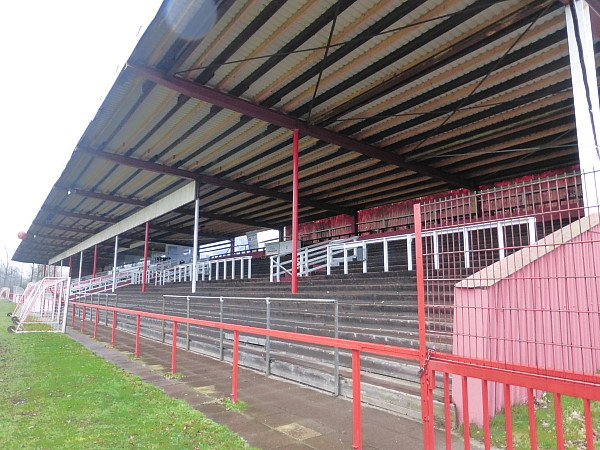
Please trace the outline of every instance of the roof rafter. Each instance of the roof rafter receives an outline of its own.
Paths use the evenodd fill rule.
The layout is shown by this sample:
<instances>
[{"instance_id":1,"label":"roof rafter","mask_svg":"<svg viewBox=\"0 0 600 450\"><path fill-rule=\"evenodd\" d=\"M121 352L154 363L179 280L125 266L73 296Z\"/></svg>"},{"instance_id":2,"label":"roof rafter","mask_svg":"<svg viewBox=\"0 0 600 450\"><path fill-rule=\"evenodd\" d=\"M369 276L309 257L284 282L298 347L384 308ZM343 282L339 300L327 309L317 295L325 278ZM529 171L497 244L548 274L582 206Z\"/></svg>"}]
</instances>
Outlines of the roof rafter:
<instances>
[{"instance_id":1,"label":"roof rafter","mask_svg":"<svg viewBox=\"0 0 600 450\"><path fill-rule=\"evenodd\" d=\"M406 161L402 156L354 139L325 128L310 125L301 120L242 99L193 82L176 77L169 76L157 70L129 61L126 66L138 75L177 92L245 115L286 129L298 129L301 133L364 155L429 177L442 180L452 186L471 189L475 187L472 183L459 177L426 165Z\"/></svg>"},{"instance_id":2,"label":"roof rafter","mask_svg":"<svg viewBox=\"0 0 600 450\"><path fill-rule=\"evenodd\" d=\"M102 158L117 163L140 169L146 170L158 173L197 181L198 182L231 189L237 191L283 200L287 202L292 202L292 197L291 193L280 192L217 177L163 165L122 155L84 147L78 145L76 152L94 157ZM355 210L326 203L304 197L299 197L299 203L308 206L341 214L353 215Z\"/></svg>"},{"instance_id":3,"label":"roof rafter","mask_svg":"<svg viewBox=\"0 0 600 450\"><path fill-rule=\"evenodd\" d=\"M86 220L104 222L111 223L115 223L119 220L112 218L110 218L98 215L89 214L72 212L63 210L56 208L42 207L42 210L49 213Z\"/></svg>"}]
</instances>

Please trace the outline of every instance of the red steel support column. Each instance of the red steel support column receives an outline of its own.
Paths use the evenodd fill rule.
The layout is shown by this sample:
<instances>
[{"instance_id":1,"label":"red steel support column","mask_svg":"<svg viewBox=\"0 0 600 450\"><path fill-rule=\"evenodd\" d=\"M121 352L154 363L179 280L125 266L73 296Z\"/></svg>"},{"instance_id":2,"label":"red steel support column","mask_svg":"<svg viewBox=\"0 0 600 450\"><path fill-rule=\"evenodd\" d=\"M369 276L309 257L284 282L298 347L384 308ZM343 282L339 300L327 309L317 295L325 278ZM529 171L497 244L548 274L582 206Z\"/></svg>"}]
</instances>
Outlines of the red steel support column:
<instances>
[{"instance_id":1,"label":"red steel support column","mask_svg":"<svg viewBox=\"0 0 600 450\"><path fill-rule=\"evenodd\" d=\"M360 351L353 348L352 353L352 397L353 419L353 444L352 446L353 450L362 450L362 428L361 405L360 374Z\"/></svg>"},{"instance_id":2,"label":"red steel support column","mask_svg":"<svg viewBox=\"0 0 600 450\"><path fill-rule=\"evenodd\" d=\"M97 253L98 247L96 244L94 247L94 251L93 268L93 273L92 277L95 278L97 273Z\"/></svg>"},{"instance_id":3,"label":"red steel support column","mask_svg":"<svg viewBox=\"0 0 600 450\"><path fill-rule=\"evenodd\" d=\"M171 369L171 373L175 375L177 369L176 364L177 341L177 332L178 322L174 321L173 323L172 342L172 350Z\"/></svg>"},{"instance_id":4,"label":"red steel support column","mask_svg":"<svg viewBox=\"0 0 600 450\"><path fill-rule=\"evenodd\" d=\"M299 169L298 160L298 145L299 135L298 130L294 130L293 135L293 194L292 217L292 270L291 293L296 294L297 292L298 278L298 266L297 262L298 256L298 173Z\"/></svg>"},{"instance_id":5,"label":"red steel support column","mask_svg":"<svg viewBox=\"0 0 600 450\"><path fill-rule=\"evenodd\" d=\"M415 241L416 265L418 306L419 338L419 347L421 386L421 403L424 439L424 449L433 449L435 443L432 441L433 433L433 428L432 413L429 409L430 402L429 399L431 392L429 388L429 372L426 367L427 359L425 313L424 275L422 235L421 212L421 205L417 203L414 207Z\"/></svg>"},{"instance_id":6,"label":"red steel support column","mask_svg":"<svg viewBox=\"0 0 600 450\"><path fill-rule=\"evenodd\" d=\"M142 293L146 292L146 276L148 261L148 252L149 230L149 222L146 222L145 234L144 253L144 258L142 278Z\"/></svg>"},{"instance_id":7,"label":"red steel support column","mask_svg":"<svg viewBox=\"0 0 600 450\"><path fill-rule=\"evenodd\" d=\"M239 331L234 329L233 359L232 370L232 390L231 397L233 403L237 403L238 385L238 364L239 342Z\"/></svg>"}]
</instances>

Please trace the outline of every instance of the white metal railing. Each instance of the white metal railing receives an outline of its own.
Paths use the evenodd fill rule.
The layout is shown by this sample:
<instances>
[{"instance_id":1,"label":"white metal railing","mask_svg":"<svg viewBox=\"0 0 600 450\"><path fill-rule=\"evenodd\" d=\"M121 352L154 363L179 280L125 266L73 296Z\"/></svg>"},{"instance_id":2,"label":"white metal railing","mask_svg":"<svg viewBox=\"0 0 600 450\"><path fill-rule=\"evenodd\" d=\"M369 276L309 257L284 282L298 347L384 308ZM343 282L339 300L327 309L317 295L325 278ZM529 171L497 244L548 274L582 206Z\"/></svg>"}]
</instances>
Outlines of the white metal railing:
<instances>
[{"instance_id":1,"label":"white metal railing","mask_svg":"<svg viewBox=\"0 0 600 450\"><path fill-rule=\"evenodd\" d=\"M533 244L536 240L536 221L535 217L520 218L461 225L456 227L442 228L422 233L423 237L432 237L434 264L435 269L440 269L440 236L461 233L463 241L463 251L465 268L471 268L470 251L470 236L468 232L489 229L497 229L499 258L503 260L506 256L506 247L504 237L504 228L511 226L527 224L529 245ZM389 272L389 258L388 243L395 241L406 241L406 246L408 270L413 270L412 245L415 233L407 233L400 235L383 237L350 242L344 242L336 241L329 243L327 250L327 275L331 274L331 268L342 263L344 264L344 274L348 274L348 264L350 260L355 260L360 257L363 263L363 274L368 272L367 260L367 245L372 244L383 243L384 272ZM353 252L352 257L348 256L351 249ZM362 249L362 255L357 250Z\"/></svg>"},{"instance_id":2,"label":"white metal railing","mask_svg":"<svg viewBox=\"0 0 600 450\"><path fill-rule=\"evenodd\" d=\"M247 255L216 259L206 259L199 261L196 266L197 280L208 281L231 278L229 279L238 279L252 278L252 257ZM193 263L188 263L174 266L156 273L155 280L155 285L163 285L168 282L187 282L192 281L193 271Z\"/></svg>"},{"instance_id":3,"label":"white metal railing","mask_svg":"<svg viewBox=\"0 0 600 450\"><path fill-rule=\"evenodd\" d=\"M328 265L328 247L332 241L326 241L303 247L298 250L298 276L302 277L307 276L313 272L326 269ZM279 282L283 276L292 274L292 264L291 253L284 255L274 255L270 257L270 282ZM357 241L358 237L352 237L335 241L344 243ZM282 260L282 256L287 257L285 260Z\"/></svg>"}]
</instances>

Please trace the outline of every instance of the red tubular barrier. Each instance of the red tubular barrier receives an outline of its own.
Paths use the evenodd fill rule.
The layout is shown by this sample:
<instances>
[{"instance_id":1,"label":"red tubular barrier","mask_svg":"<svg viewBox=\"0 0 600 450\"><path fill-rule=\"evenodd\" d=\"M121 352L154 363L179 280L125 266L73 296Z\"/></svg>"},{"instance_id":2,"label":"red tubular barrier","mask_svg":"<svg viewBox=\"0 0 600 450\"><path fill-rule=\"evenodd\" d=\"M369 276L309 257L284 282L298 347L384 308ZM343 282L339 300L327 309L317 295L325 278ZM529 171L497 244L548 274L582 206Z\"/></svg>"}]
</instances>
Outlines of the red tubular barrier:
<instances>
[{"instance_id":1,"label":"red tubular barrier","mask_svg":"<svg viewBox=\"0 0 600 450\"><path fill-rule=\"evenodd\" d=\"M141 321L141 317L138 313L136 323L136 329L135 350L135 357L137 358L139 357L140 337Z\"/></svg>"},{"instance_id":2,"label":"red tubular barrier","mask_svg":"<svg viewBox=\"0 0 600 450\"><path fill-rule=\"evenodd\" d=\"M463 437L464 441L464 450L470 450L470 427L469 429L470 421L469 411L468 404L469 406L468 395L468 381L467 376L462 376L463 407L463 425L464 433Z\"/></svg>"},{"instance_id":3,"label":"red tubular barrier","mask_svg":"<svg viewBox=\"0 0 600 450\"><path fill-rule=\"evenodd\" d=\"M94 328L93 337L96 338L97 336L97 331L99 320L99 309L96 308L95 313Z\"/></svg>"},{"instance_id":4,"label":"red tubular barrier","mask_svg":"<svg viewBox=\"0 0 600 450\"><path fill-rule=\"evenodd\" d=\"M238 393L238 363L239 341L239 331L235 330L234 333L233 358L232 371L232 391L231 395L233 403L237 403Z\"/></svg>"},{"instance_id":5,"label":"red tubular barrier","mask_svg":"<svg viewBox=\"0 0 600 450\"><path fill-rule=\"evenodd\" d=\"M82 307L81 324L81 330L82 334L84 331L85 318L86 310L85 312L85 307L86 306Z\"/></svg>"},{"instance_id":6,"label":"red tubular barrier","mask_svg":"<svg viewBox=\"0 0 600 450\"><path fill-rule=\"evenodd\" d=\"M355 450L362 450L362 428L361 405L360 374L361 367L360 362L360 350L352 350L352 385L353 425L353 444L352 448Z\"/></svg>"},{"instance_id":7,"label":"red tubular barrier","mask_svg":"<svg viewBox=\"0 0 600 450\"><path fill-rule=\"evenodd\" d=\"M116 325L117 317L117 311L113 311L112 327L111 334L111 346L114 346L115 344Z\"/></svg>"},{"instance_id":8,"label":"red tubular barrier","mask_svg":"<svg viewBox=\"0 0 600 450\"><path fill-rule=\"evenodd\" d=\"M484 444L486 449L491 449L491 436L490 425L489 408L488 385L488 381L484 379L482 382L482 401L484 421L483 423L484 433Z\"/></svg>"},{"instance_id":9,"label":"red tubular barrier","mask_svg":"<svg viewBox=\"0 0 600 450\"><path fill-rule=\"evenodd\" d=\"M532 388L527 388L528 406L528 412L530 435L530 442L531 448L537 448L537 435L536 428L535 407L534 392Z\"/></svg>"},{"instance_id":10,"label":"red tubular barrier","mask_svg":"<svg viewBox=\"0 0 600 450\"><path fill-rule=\"evenodd\" d=\"M445 433L445 440L447 449L452 449L452 426L450 404L450 387L449 374L445 372L443 376L444 388L444 411Z\"/></svg>"},{"instance_id":11,"label":"red tubular barrier","mask_svg":"<svg viewBox=\"0 0 600 450\"><path fill-rule=\"evenodd\" d=\"M510 385L506 383L504 385L504 397L505 419L506 441L506 446L507 450L513 450L513 444L512 421L512 410L510 396Z\"/></svg>"},{"instance_id":12,"label":"red tubular barrier","mask_svg":"<svg viewBox=\"0 0 600 450\"><path fill-rule=\"evenodd\" d=\"M563 428L562 405L561 398L560 394L554 393L554 402L555 420L556 426L557 450L564 450L564 432Z\"/></svg>"},{"instance_id":13,"label":"red tubular barrier","mask_svg":"<svg viewBox=\"0 0 600 450\"><path fill-rule=\"evenodd\" d=\"M176 373L176 357L177 345L176 347L177 339L177 330L178 322L174 321L173 323L172 342L172 347L171 368L171 373L174 374Z\"/></svg>"},{"instance_id":14,"label":"red tubular barrier","mask_svg":"<svg viewBox=\"0 0 600 450\"><path fill-rule=\"evenodd\" d=\"M73 329L75 326L75 305L73 305L72 308L72 323L71 325Z\"/></svg>"},{"instance_id":15,"label":"red tubular barrier","mask_svg":"<svg viewBox=\"0 0 600 450\"><path fill-rule=\"evenodd\" d=\"M588 450L594 450L594 440L592 424L592 418L590 400L588 399L584 399L584 412L586 431L586 445Z\"/></svg>"}]
</instances>

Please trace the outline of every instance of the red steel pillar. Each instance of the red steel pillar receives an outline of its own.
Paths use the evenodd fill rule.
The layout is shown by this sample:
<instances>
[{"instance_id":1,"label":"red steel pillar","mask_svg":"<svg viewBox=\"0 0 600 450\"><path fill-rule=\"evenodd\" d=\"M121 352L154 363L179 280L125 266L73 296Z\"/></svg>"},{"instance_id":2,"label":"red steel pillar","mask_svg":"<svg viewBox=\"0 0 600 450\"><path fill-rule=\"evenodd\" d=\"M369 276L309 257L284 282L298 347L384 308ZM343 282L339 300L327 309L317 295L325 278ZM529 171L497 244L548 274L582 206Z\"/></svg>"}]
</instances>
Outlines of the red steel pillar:
<instances>
[{"instance_id":1,"label":"red steel pillar","mask_svg":"<svg viewBox=\"0 0 600 450\"><path fill-rule=\"evenodd\" d=\"M93 273L92 277L95 278L97 273L97 253L98 247L96 244L94 247L94 251L93 268Z\"/></svg>"},{"instance_id":2,"label":"red steel pillar","mask_svg":"<svg viewBox=\"0 0 600 450\"><path fill-rule=\"evenodd\" d=\"M297 262L298 258L298 146L299 134L298 130L294 130L293 135L293 189L292 222L292 274L291 291L293 294L297 294L298 276L298 266Z\"/></svg>"},{"instance_id":3,"label":"red steel pillar","mask_svg":"<svg viewBox=\"0 0 600 450\"><path fill-rule=\"evenodd\" d=\"M148 263L148 253L149 231L149 222L146 222L145 234L144 251L143 273L142 274L142 293L146 292L146 275Z\"/></svg>"},{"instance_id":4,"label":"red steel pillar","mask_svg":"<svg viewBox=\"0 0 600 450\"><path fill-rule=\"evenodd\" d=\"M423 249L422 238L421 205L417 202L414 207L415 241L416 265L418 306L419 338L419 342L421 397L421 411L423 424L424 442L424 449L429 450L433 450L434 446L434 436L432 402L431 401L432 392L430 388L430 381L431 372L427 366L429 356L426 345L426 323L424 281ZM470 442L467 438L464 442Z\"/></svg>"}]
</instances>

